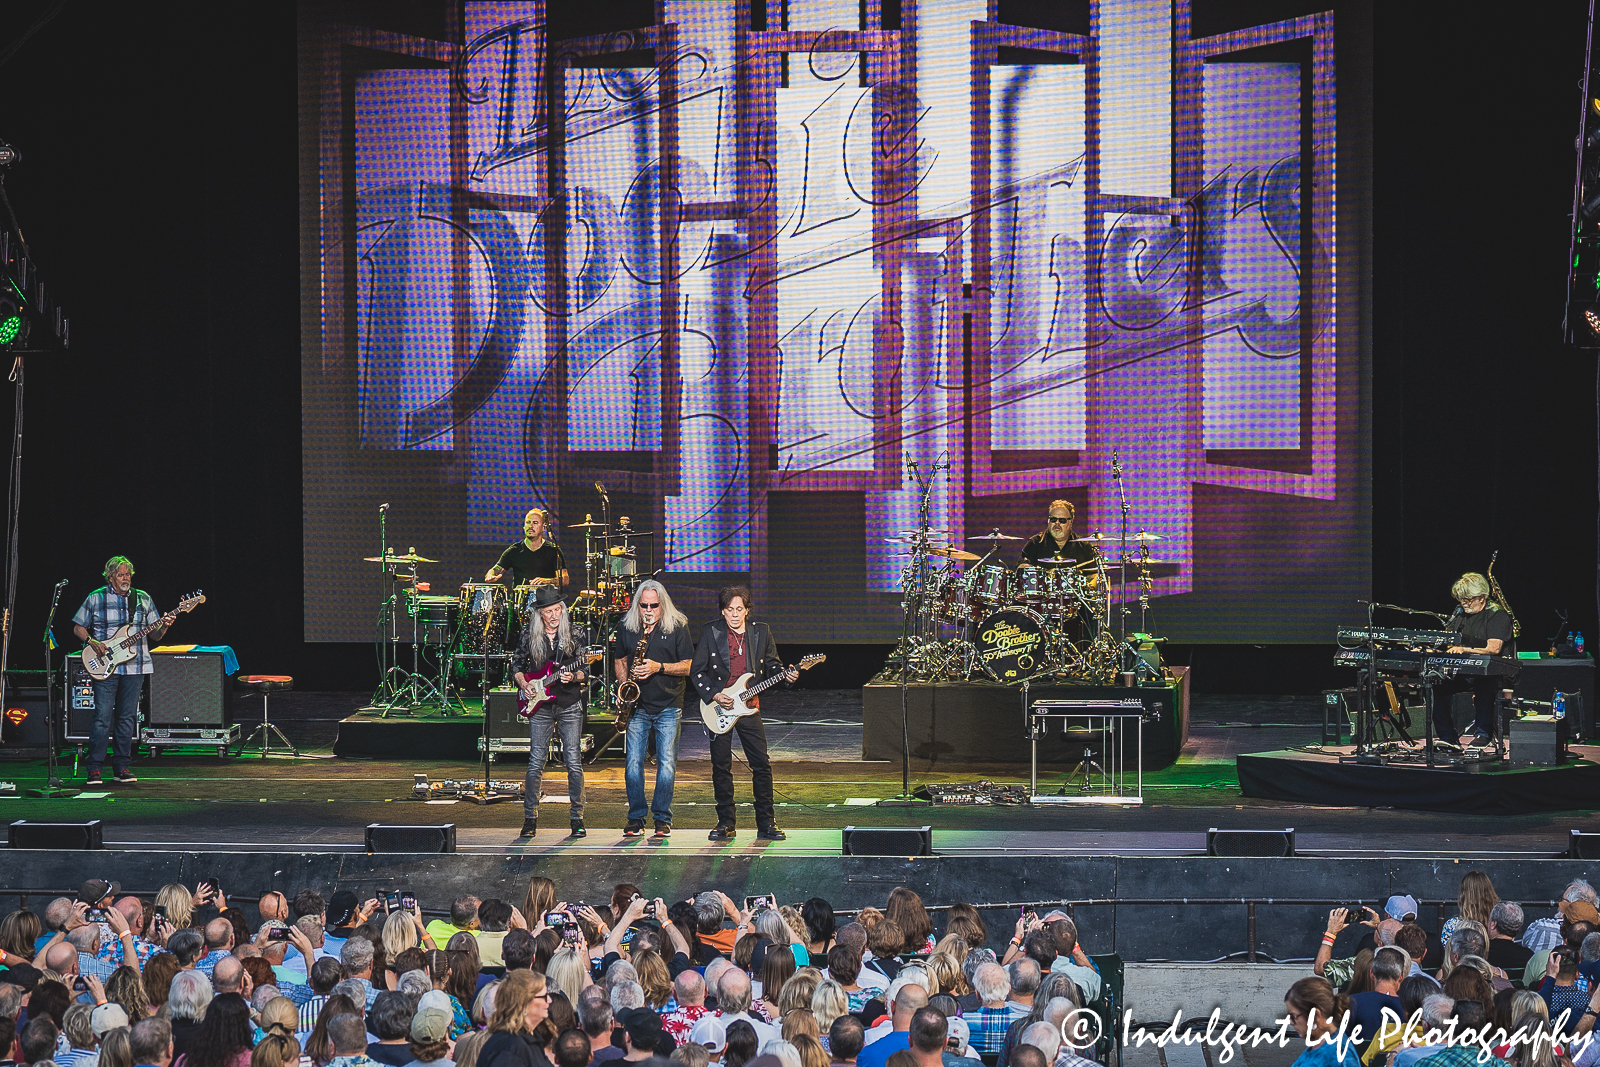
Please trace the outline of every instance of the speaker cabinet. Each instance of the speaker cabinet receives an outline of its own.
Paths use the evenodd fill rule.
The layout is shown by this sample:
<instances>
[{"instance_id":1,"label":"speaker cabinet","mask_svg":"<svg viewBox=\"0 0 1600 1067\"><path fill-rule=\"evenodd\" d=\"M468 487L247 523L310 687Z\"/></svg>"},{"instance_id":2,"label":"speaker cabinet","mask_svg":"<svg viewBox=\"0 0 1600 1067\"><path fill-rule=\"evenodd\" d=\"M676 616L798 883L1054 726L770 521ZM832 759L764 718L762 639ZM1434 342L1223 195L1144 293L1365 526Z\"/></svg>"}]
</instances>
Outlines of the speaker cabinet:
<instances>
[{"instance_id":1,"label":"speaker cabinet","mask_svg":"<svg viewBox=\"0 0 1600 1067\"><path fill-rule=\"evenodd\" d=\"M42 688L20 687L12 683L7 685L5 705L0 711L0 754L21 757L25 755L44 755L49 742L48 709L46 691Z\"/></svg>"},{"instance_id":2,"label":"speaker cabinet","mask_svg":"<svg viewBox=\"0 0 1600 1067\"><path fill-rule=\"evenodd\" d=\"M1566 854L1569 858L1588 860L1600 859L1600 833L1571 830L1568 850Z\"/></svg>"},{"instance_id":3,"label":"speaker cabinet","mask_svg":"<svg viewBox=\"0 0 1600 1067\"><path fill-rule=\"evenodd\" d=\"M8 839L9 847L13 849L69 850L99 850L103 848L102 832L103 824L99 819L81 823L63 823L16 821L9 824Z\"/></svg>"},{"instance_id":4,"label":"speaker cabinet","mask_svg":"<svg viewBox=\"0 0 1600 1067\"><path fill-rule=\"evenodd\" d=\"M424 825L394 825L374 823L366 827L365 839L366 849L369 853L388 853L431 854L456 852L456 824Z\"/></svg>"},{"instance_id":5,"label":"speaker cabinet","mask_svg":"<svg viewBox=\"0 0 1600 1067\"><path fill-rule=\"evenodd\" d=\"M92 678L82 665L82 650L63 657L61 687L65 719L64 740L69 743L83 743L89 740L95 713L95 700Z\"/></svg>"},{"instance_id":6,"label":"speaker cabinet","mask_svg":"<svg viewBox=\"0 0 1600 1067\"><path fill-rule=\"evenodd\" d=\"M1291 828L1280 830L1224 830L1211 827L1207 833L1207 855L1219 857L1293 857L1295 853L1295 830Z\"/></svg>"},{"instance_id":7,"label":"speaker cabinet","mask_svg":"<svg viewBox=\"0 0 1600 1067\"><path fill-rule=\"evenodd\" d=\"M491 689L487 696L488 735L492 738L520 740L525 743L529 740L529 725L517 719L517 704L518 692L514 689Z\"/></svg>"},{"instance_id":8,"label":"speaker cabinet","mask_svg":"<svg viewBox=\"0 0 1600 1067\"><path fill-rule=\"evenodd\" d=\"M152 651L153 673L151 677L149 705L149 725L154 727L189 726L221 726L226 724L228 695L222 652L156 652Z\"/></svg>"},{"instance_id":9,"label":"speaker cabinet","mask_svg":"<svg viewBox=\"0 0 1600 1067\"><path fill-rule=\"evenodd\" d=\"M842 854L864 856L932 856L931 826L882 828L848 826L842 830Z\"/></svg>"}]
</instances>

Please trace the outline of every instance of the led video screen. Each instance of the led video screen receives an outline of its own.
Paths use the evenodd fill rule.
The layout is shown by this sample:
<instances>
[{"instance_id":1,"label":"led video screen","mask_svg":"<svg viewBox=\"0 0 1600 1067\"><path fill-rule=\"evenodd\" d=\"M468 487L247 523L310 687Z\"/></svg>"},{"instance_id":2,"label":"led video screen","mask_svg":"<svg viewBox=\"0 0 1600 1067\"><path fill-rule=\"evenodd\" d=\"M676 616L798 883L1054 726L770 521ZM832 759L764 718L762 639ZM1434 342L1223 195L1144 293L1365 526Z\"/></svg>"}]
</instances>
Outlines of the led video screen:
<instances>
[{"instance_id":1,"label":"led video screen","mask_svg":"<svg viewBox=\"0 0 1600 1067\"><path fill-rule=\"evenodd\" d=\"M1368 434L1360 407L1366 363L1356 322L1357 204L1340 209L1332 13L1192 39L1182 1L1096 0L1089 36L998 23L983 0L904 0L897 28L863 25L878 9L852 0L791 0L754 27L745 4L662 0L660 23L589 39L551 40L542 3L467 3L447 40L331 21L301 30L305 638L319 642L367 640L378 612L380 546L429 558L418 574L438 594L483 577L534 507L548 508L575 584L587 581L585 535L626 515L647 537L640 557L702 622L720 585L746 581L781 639L878 643L899 637L906 534L925 517L940 541L1014 563L1021 543L976 538L1038 534L1051 500L1066 499L1108 556L1144 543L1153 558L1146 628L1186 641L1322 641L1369 581Z\"/></svg>"}]
</instances>

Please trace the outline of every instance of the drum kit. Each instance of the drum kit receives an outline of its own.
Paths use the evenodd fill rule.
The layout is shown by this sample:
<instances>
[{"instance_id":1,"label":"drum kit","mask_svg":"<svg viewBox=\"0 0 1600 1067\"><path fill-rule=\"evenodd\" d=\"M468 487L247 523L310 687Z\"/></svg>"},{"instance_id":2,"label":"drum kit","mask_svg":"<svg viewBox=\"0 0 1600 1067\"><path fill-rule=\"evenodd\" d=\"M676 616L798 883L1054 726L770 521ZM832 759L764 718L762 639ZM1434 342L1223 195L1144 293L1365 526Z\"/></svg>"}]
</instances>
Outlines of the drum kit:
<instances>
[{"instance_id":1,"label":"drum kit","mask_svg":"<svg viewBox=\"0 0 1600 1067\"><path fill-rule=\"evenodd\" d=\"M462 694L510 684L510 661L533 610L534 583L510 585L480 581L461 582L455 595L432 595L430 583L419 579L419 566L438 562L411 549L405 554L387 552L363 560L383 566L386 593L378 616L383 679L366 708L385 716L426 709L458 714L467 710ZM584 583L567 603L574 622L587 628L593 643L600 644L631 605L635 587L653 572L653 532L633 529L630 518L622 515L614 525L586 515L584 522L572 525L584 535ZM609 709L612 673L608 662L604 672L591 672L591 705ZM410 643L409 668L402 665L404 644ZM640 571L641 549L652 566Z\"/></svg>"}]
</instances>

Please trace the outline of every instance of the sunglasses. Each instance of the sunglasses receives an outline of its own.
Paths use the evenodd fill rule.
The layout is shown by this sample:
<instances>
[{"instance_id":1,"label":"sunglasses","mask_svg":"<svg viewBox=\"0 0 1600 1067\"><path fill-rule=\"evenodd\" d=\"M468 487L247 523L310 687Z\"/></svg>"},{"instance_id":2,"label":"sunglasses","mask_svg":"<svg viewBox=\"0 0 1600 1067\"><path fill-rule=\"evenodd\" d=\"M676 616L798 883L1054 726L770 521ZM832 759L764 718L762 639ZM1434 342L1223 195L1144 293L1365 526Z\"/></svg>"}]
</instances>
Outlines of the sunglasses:
<instances>
[{"instance_id":1,"label":"sunglasses","mask_svg":"<svg viewBox=\"0 0 1600 1067\"><path fill-rule=\"evenodd\" d=\"M660 606L659 602L640 602L639 608L649 610L658 609Z\"/></svg>"},{"instance_id":2,"label":"sunglasses","mask_svg":"<svg viewBox=\"0 0 1600 1067\"><path fill-rule=\"evenodd\" d=\"M1051 524L1067 524L1073 520L1069 517L1060 518L1056 517L1050 517L1047 521Z\"/></svg>"}]
</instances>

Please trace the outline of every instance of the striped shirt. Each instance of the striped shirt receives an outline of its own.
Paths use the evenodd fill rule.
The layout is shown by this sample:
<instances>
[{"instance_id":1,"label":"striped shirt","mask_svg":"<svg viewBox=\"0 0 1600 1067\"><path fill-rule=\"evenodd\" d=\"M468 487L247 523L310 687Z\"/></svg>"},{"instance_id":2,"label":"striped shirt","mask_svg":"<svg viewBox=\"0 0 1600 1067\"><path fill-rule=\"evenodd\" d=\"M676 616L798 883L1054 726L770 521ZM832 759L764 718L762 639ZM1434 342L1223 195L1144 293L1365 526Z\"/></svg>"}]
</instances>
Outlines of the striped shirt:
<instances>
[{"instance_id":1,"label":"striped shirt","mask_svg":"<svg viewBox=\"0 0 1600 1067\"><path fill-rule=\"evenodd\" d=\"M115 593L107 586L102 586L89 594L72 619L73 625L82 626L94 639L104 642L121 627L131 622L135 630L156 624L161 617L152 599L142 590L135 588L133 594L136 604L130 620L128 606L128 597ZM116 674L153 674L153 664L146 639L138 642L136 656L113 669Z\"/></svg>"}]
</instances>

